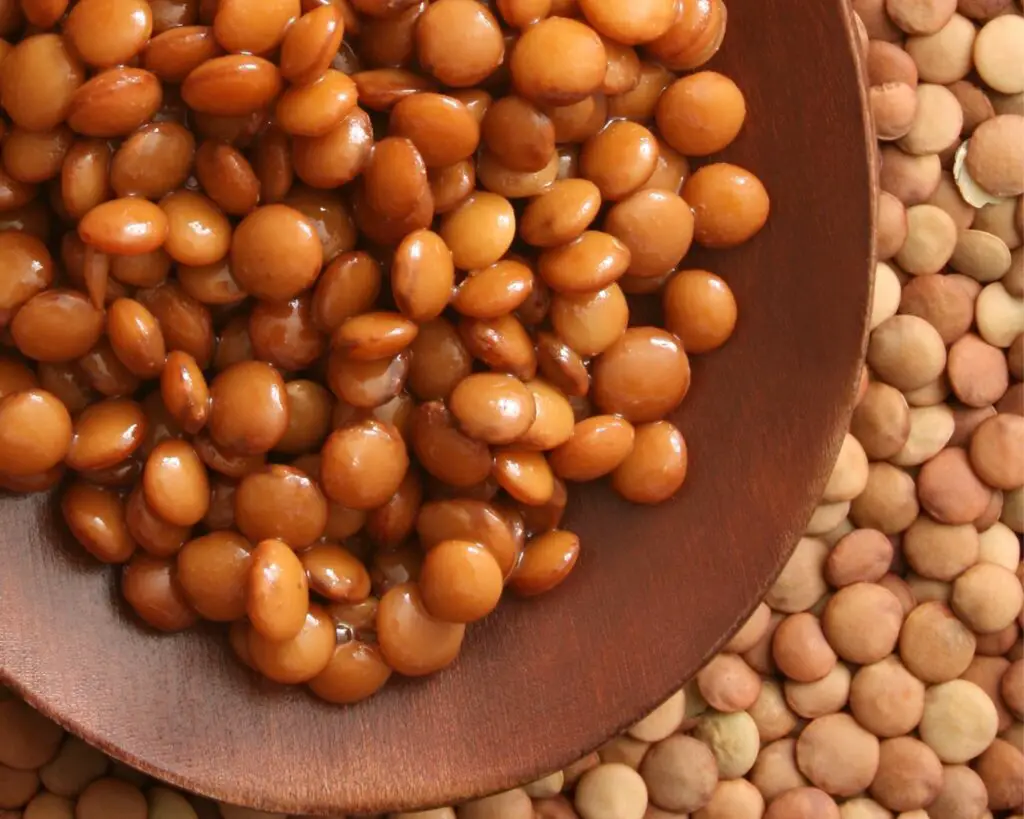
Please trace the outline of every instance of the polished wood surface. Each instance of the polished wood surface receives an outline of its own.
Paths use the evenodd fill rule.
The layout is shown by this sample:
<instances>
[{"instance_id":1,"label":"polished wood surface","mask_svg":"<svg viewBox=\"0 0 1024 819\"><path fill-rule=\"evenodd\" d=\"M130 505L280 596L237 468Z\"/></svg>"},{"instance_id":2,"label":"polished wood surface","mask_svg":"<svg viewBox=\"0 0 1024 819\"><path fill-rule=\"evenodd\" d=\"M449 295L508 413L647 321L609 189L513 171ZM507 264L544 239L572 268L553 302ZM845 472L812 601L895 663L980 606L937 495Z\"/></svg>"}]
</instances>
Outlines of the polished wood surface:
<instances>
[{"instance_id":1,"label":"polished wood surface","mask_svg":"<svg viewBox=\"0 0 1024 819\"><path fill-rule=\"evenodd\" d=\"M357 812L444 804L517 784L571 762L641 716L702 665L763 595L810 516L846 428L860 365L869 302L874 188L869 163L872 150L848 13L841 0L730 0L727 44L711 65L736 79L748 97L748 125L723 157L750 168L763 179L773 199L769 225L753 242L731 252L693 253L685 264L715 270L727 279L737 295L741 316L735 336L723 350L695 361L693 389L677 418L691 448L688 484L672 502L652 509L629 506L600 486L575 494L568 520L584 541L580 564L565 586L540 600L504 602L497 615L472 628L457 666L433 678L396 684L369 702L348 709L326 705L305 694L260 683L233 660L217 631L159 637L140 628L114 600L115 571L89 563L60 524L52 497L0 498L0 675L41 710L112 755L182 787L227 801L289 812Z\"/></svg>"}]
</instances>

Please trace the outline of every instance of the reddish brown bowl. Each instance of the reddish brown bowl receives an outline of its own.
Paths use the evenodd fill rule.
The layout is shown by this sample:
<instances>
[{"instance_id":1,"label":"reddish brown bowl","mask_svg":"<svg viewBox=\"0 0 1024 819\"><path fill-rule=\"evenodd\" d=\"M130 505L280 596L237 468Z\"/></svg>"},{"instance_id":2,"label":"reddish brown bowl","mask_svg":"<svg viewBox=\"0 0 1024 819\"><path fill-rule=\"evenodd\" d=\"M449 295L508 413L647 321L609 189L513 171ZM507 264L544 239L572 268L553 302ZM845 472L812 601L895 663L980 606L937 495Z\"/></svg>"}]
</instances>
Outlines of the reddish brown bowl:
<instances>
[{"instance_id":1,"label":"reddish brown bowl","mask_svg":"<svg viewBox=\"0 0 1024 819\"><path fill-rule=\"evenodd\" d=\"M228 654L220 636L208 633L156 636L141 629L113 603L114 571L88 564L61 526L49 497L0 499L0 674L33 704L107 753L172 783L218 799L289 812L366 812L448 803L521 783L571 762L644 714L702 665L763 595L810 516L847 425L860 366L869 301L873 216L872 140L856 63L851 19L842 0L729 0L729 33L713 66L734 78L748 96L748 126L723 158L750 168L763 179L773 199L769 225L752 243L731 252L694 253L687 264L708 267L727 277L739 300L740 320L735 337L723 350L694 362L694 388L678 418L692 453L690 478L677 499L657 508L639 508L617 500L604 486L577 493L568 520L585 545L579 566L563 588L537 601L504 603L497 615L471 630L458 665L432 679L397 684L367 703L346 709L323 704L304 693L262 686Z\"/></svg>"}]
</instances>

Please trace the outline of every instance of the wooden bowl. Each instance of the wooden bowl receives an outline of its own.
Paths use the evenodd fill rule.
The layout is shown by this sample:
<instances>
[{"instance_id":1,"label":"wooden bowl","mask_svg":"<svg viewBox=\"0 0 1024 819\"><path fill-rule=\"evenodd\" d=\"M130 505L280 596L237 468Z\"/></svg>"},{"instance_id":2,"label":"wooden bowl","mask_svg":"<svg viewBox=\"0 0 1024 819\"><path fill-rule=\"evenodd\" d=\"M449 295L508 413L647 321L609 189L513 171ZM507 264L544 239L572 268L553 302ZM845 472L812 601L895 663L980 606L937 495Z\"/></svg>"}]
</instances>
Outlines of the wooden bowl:
<instances>
[{"instance_id":1,"label":"wooden bowl","mask_svg":"<svg viewBox=\"0 0 1024 819\"><path fill-rule=\"evenodd\" d=\"M773 200L769 225L752 243L730 252L694 253L687 263L720 272L735 289L741 313L736 335L722 351L694 360L693 388L678 419L690 446L691 474L679 496L661 507L643 508L620 502L604 486L575 493L568 520L585 544L579 566L563 588L539 600L504 602L496 615L470 629L461 658L453 668L430 679L396 683L368 702L349 708L328 706L303 693L260 684L230 656L221 633L201 632L162 637L145 632L114 601L115 571L89 564L64 530L51 497L0 499L0 670L14 688L42 711L111 755L171 783L217 799L283 812L371 812L445 804L510 787L568 764L645 714L706 662L762 597L809 519L846 429L862 360L869 298L875 192L870 164L873 146L856 59L851 19L842 0L730 0L726 44L712 66L734 78L747 95L748 125L724 156L761 176Z\"/></svg>"}]
</instances>

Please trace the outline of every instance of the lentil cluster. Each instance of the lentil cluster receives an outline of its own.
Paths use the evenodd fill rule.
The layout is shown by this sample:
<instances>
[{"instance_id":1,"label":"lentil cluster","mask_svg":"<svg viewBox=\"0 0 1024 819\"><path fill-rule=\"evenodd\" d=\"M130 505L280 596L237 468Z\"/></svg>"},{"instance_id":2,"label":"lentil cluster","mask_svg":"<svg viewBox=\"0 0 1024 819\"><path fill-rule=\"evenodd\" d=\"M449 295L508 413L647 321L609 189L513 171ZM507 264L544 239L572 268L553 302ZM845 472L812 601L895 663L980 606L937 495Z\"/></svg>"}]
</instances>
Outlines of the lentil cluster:
<instances>
[{"instance_id":1,"label":"lentil cluster","mask_svg":"<svg viewBox=\"0 0 1024 819\"><path fill-rule=\"evenodd\" d=\"M627 733L565 769L518 789L463 805L389 817L393 819L999 819L1024 817L1024 676L1021 539L1024 528L1024 395L1021 334L1022 234L1019 197L982 205L970 205L955 182L950 157L973 133L966 128L942 154L913 154L883 136L880 252L869 360L853 422L820 504L784 571L745 625L695 679ZM108 760L13 699L0 703L0 818L12 819L283 819L172 792ZM869 78L879 52L916 82L925 73L912 15L930 15L932 35L974 29L976 37L995 20L1022 18L1011 0L962 0L958 3L857 0ZM976 90L958 96L966 119L972 107L987 121L996 112L1024 114L1024 81L1013 86L981 71L999 56L950 51L940 38L943 60L959 52L960 75L937 80L942 87L969 84ZM943 234L925 231L914 244L942 259L934 273L909 274L897 258L909 240L905 215L921 194L957 221L956 254L938 248ZM974 335L987 347L965 342L967 351L997 349L959 371L952 349ZM914 174L937 159L936 184ZM1006 269L991 265L990 249L1011 260ZM996 284L1001 302L984 302L979 295ZM994 154L989 162L1014 162L1012 153ZM920 318L901 327L886 324L901 317ZM921 340L935 332L940 343Z\"/></svg>"},{"instance_id":2,"label":"lentil cluster","mask_svg":"<svg viewBox=\"0 0 1024 819\"><path fill-rule=\"evenodd\" d=\"M505 587L529 597L560 585L578 561L580 539L560 526L570 484L606 478L623 498L643 505L665 501L681 487L687 474L687 443L669 417L690 390L690 356L718 349L733 332L738 309L728 284L711 271L680 269L692 242L717 249L744 243L766 223L770 201L759 180L743 168L710 160L691 173L687 158L713 156L734 141L747 117L743 94L728 77L699 68L717 52L726 31L724 3L606 0L335 0L0 0L0 159L0 488L23 493L60 487L63 517L77 541L103 563L122 565L122 595L145 623L163 632L182 631L200 619L229 624L230 644L242 662L279 684L304 684L328 702L353 703L378 691L392 674L429 675L456 660L467 625L493 611ZM665 327L631 322L631 298L656 299Z\"/></svg>"}]
</instances>

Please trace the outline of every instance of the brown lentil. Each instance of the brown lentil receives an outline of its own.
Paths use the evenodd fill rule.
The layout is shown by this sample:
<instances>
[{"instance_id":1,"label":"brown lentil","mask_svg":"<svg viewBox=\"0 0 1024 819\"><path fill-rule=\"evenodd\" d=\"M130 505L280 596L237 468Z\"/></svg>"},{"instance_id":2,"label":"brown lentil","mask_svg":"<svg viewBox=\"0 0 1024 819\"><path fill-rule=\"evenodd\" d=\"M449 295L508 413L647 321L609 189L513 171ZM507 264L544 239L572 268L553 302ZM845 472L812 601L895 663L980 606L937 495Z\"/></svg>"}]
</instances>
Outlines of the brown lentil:
<instances>
[{"instance_id":1,"label":"brown lentil","mask_svg":"<svg viewBox=\"0 0 1024 819\"><path fill-rule=\"evenodd\" d=\"M386 683L392 672L377 646L356 639L336 646L325 668L309 682L310 688L317 696L329 702L341 704L351 704L367 698L378 691Z\"/></svg>"},{"instance_id":2,"label":"brown lentil","mask_svg":"<svg viewBox=\"0 0 1024 819\"><path fill-rule=\"evenodd\" d=\"M676 150L687 156L701 156L717 153L734 140L742 127L747 111L742 93L731 79L712 71L703 71L675 81L659 97L656 115L658 127L666 141Z\"/></svg>"},{"instance_id":3,"label":"brown lentil","mask_svg":"<svg viewBox=\"0 0 1024 819\"><path fill-rule=\"evenodd\" d=\"M381 650L389 666L400 673L410 676L428 674L446 666L454 660L462 643L465 625L437 620L428 613L421 594L415 584L405 583L392 587L381 599L377 622L378 637Z\"/></svg>"},{"instance_id":4,"label":"brown lentil","mask_svg":"<svg viewBox=\"0 0 1024 819\"><path fill-rule=\"evenodd\" d=\"M694 238L701 245L712 248L732 247L750 239L765 225L769 212L769 200L767 192L758 178L742 168L726 163L716 163L702 167L685 182L681 195L694 211Z\"/></svg>"},{"instance_id":5,"label":"brown lentil","mask_svg":"<svg viewBox=\"0 0 1024 819\"><path fill-rule=\"evenodd\" d=\"M429 613L440 620L456 623L468 623L482 618L495 608L500 597L503 583L501 570L494 556L482 544L450 540L436 544L427 552L419 579L423 603Z\"/></svg>"},{"instance_id":6,"label":"brown lentil","mask_svg":"<svg viewBox=\"0 0 1024 819\"><path fill-rule=\"evenodd\" d=\"M610 347L604 352L594 365L593 375L594 379L593 398L599 408L610 414L619 414L631 422L651 422L668 414L682 402L690 387L690 368L687 356L677 337L669 332L650 327L636 327L628 330Z\"/></svg>"},{"instance_id":7,"label":"brown lentil","mask_svg":"<svg viewBox=\"0 0 1024 819\"><path fill-rule=\"evenodd\" d=\"M290 640L298 636L305 626L309 603L309 594L305 571L295 553L283 542L276 540L267 540L258 544L252 553L245 591L246 610L254 632L258 633L270 640L279 641Z\"/></svg>"},{"instance_id":8,"label":"brown lentil","mask_svg":"<svg viewBox=\"0 0 1024 819\"><path fill-rule=\"evenodd\" d=\"M976 637L955 615L945 603L938 601L929 601L920 604L908 614L899 638L899 652L901 661L913 674L924 682L935 683L943 682L956 678L967 669L975 653Z\"/></svg>"},{"instance_id":9,"label":"brown lentil","mask_svg":"<svg viewBox=\"0 0 1024 819\"><path fill-rule=\"evenodd\" d=\"M126 601L144 622L157 630L171 632L183 630L197 622L198 616L185 598L175 576L173 561L157 558L145 553L136 553L123 569L121 589Z\"/></svg>"},{"instance_id":10,"label":"brown lentil","mask_svg":"<svg viewBox=\"0 0 1024 819\"><path fill-rule=\"evenodd\" d=\"M45 472L55 466L67 456L73 441L73 432L71 418L63 403L51 393L38 389L31 389L23 392L14 392L0 400L0 472L16 476L24 476Z\"/></svg>"},{"instance_id":11,"label":"brown lentil","mask_svg":"<svg viewBox=\"0 0 1024 819\"><path fill-rule=\"evenodd\" d=\"M921 720L924 704L925 684L910 672L894 654L881 661L861 668L854 674L850 687L850 710L859 723L878 737L898 736L913 730Z\"/></svg>"},{"instance_id":12,"label":"brown lentil","mask_svg":"<svg viewBox=\"0 0 1024 819\"><path fill-rule=\"evenodd\" d=\"M550 17L529 28L521 35L512 52L509 66L515 88L524 97L540 104L562 106L578 102L597 91L603 82L606 71L606 52L598 34L579 21L558 17Z\"/></svg>"},{"instance_id":13,"label":"brown lentil","mask_svg":"<svg viewBox=\"0 0 1024 819\"><path fill-rule=\"evenodd\" d=\"M650 504L665 501L677 492L685 480L687 471L688 455L686 443L680 431L672 424L666 421L658 421L636 427L633 448L619 466L612 472L612 486L625 498L636 503Z\"/></svg>"}]
</instances>

